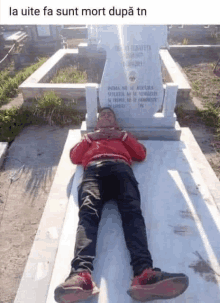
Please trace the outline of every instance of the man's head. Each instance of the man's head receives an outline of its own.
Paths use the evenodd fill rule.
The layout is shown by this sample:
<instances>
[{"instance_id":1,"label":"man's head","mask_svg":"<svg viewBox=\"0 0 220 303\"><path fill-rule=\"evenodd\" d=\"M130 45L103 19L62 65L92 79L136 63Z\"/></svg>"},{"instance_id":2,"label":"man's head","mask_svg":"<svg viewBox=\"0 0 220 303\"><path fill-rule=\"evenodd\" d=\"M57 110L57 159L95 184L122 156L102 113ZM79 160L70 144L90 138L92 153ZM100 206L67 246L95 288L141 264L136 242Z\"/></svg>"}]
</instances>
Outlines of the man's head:
<instances>
[{"instance_id":1,"label":"man's head","mask_svg":"<svg viewBox=\"0 0 220 303\"><path fill-rule=\"evenodd\" d=\"M115 113L114 112L111 108L105 107L101 109L99 115L96 127L96 129L105 128L112 128L119 129L119 127L116 121Z\"/></svg>"}]
</instances>

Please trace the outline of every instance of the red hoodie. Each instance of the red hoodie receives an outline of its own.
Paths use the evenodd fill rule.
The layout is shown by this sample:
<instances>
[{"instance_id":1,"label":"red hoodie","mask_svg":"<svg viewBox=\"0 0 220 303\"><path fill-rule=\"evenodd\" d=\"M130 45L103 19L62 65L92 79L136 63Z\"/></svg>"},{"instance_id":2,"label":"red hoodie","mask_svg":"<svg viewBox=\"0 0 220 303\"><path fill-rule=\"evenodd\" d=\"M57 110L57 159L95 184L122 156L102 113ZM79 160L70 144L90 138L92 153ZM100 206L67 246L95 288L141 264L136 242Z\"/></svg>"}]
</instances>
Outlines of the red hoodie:
<instances>
[{"instance_id":1,"label":"red hoodie","mask_svg":"<svg viewBox=\"0 0 220 303\"><path fill-rule=\"evenodd\" d=\"M109 139L91 140L88 135L85 135L82 141L75 145L70 151L70 155L71 161L75 164L81 164L85 168L89 163L89 162L101 159L121 159L125 161L130 165L132 164L132 161L139 161L139 162L144 160L146 156L146 150L144 146L140 143L131 135L125 132L124 131L120 139Z\"/></svg>"}]
</instances>

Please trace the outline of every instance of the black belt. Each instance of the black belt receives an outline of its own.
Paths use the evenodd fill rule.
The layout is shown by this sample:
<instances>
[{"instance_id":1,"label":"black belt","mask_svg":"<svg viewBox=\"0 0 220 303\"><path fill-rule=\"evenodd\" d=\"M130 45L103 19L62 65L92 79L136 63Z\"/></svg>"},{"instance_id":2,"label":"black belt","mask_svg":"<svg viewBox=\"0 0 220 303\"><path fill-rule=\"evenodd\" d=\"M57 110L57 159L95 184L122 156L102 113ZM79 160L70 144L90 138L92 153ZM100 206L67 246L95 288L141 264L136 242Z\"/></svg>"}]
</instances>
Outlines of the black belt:
<instances>
[{"instance_id":1,"label":"black belt","mask_svg":"<svg viewBox=\"0 0 220 303\"><path fill-rule=\"evenodd\" d=\"M89 163L86 167L85 169L91 166L102 164L104 163L105 164L110 163L108 162L113 163L123 163L127 165L129 165L129 163L124 160L120 159L99 159L101 160L96 160L89 162Z\"/></svg>"}]
</instances>

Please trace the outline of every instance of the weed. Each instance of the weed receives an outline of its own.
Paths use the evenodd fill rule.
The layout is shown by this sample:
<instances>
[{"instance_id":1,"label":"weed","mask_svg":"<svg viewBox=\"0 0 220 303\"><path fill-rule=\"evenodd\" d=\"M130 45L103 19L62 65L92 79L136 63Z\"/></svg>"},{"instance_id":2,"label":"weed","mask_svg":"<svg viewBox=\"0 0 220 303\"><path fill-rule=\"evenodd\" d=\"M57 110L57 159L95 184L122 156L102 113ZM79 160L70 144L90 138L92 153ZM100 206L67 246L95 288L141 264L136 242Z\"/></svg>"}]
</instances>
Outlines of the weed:
<instances>
[{"instance_id":1,"label":"weed","mask_svg":"<svg viewBox=\"0 0 220 303\"><path fill-rule=\"evenodd\" d=\"M71 105L66 105L63 100L56 96L54 92L46 92L42 98L38 99L34 99L31 107L24 107L18 108L14 107L10 109L0 111L0 142L12 142L24 127L33 124L41 125L44 124L57 125L61 126L75 124L79 124L83 117L77 110L73 109Z\"/></svg>"},{"instance_id":2,"label":"weed","mask_svg":"<svg viewBox=\"0 0 220 303\"><path fill-rule=\"evenodd\" d=\"M46 58L41 58L38 63L35 64L31 66L27 67L22 70L18 72L15 72L13 76L8 70L4 70L0 72L0 105L2 105L8 103L10 99L11 98L15 96L18 90L18 86L25 80L37 69L48 59Z\"/></svg>"},{"instance_id":3,"label":"weed","mask_svg":"<svg viewBox=\"0 0 220 303\"><path fill-rule=\"evenodd\" d=\"M195 90L197 92L201 91L200 90L200 84L199 80L197 80L193 82L192 85L193 90Z\"/></svg>"},{"instance_id":4,"label":"weed","mask_svg":"<svg viewBox=\"0 0 220 303\"><path fill-rule=\"evenodd\" d=\"M185 113L183 107L183 105L178 105L180 106L176 106L175 110L176 114L179 118L184 118L185 117Z\"/></svg>"},{"instance_id":5,"label":"weed","mask_svg":"<svg viewBox=\"0 0 220 303\"><path fill-rule=\"evenodd\" d=\"M205 105L203 110L198 110L198 115L200 116L207 126L209 126L214 127L217 132L220 127L220 107L216 106L216 103L214 102L210 102Z\"/></svg>"},{"instance_id":6,"label":"weed","mask_svg":"<svg viewBox=\"0 0 220 303\"><path fill-rule=\"evenodd\" d=\"M52 80L51 79L50 83L85 83L87 80L87 75L85 71L81 71L76 68L72 66L68 67L66 67L59 70Z\"/></svg>"},{"instance_id":7,"label":"weed","mask_svg":"<svg viewBox=\"0 0 220 303\"><path fill-rule=\"evenodd\" d=\"M213 82L220 82L220 78L214 78L210 80Z\"/></svg>"},{"instance_id":8,"label":"weed","mask_svg":"<svg viewBox=\"0 0 220 303\"><path fill-rule=\"evenodd\" d=\"M31 112L28 110L21 108L19 109L15 107L10 109L0 111L0 141L5 141L10 142L14 140L14 139L20 132L24 127L31 124L33 120L33 116Z\"/></svg>"},{"instance_id":9,"label":"weed","mask_svg":"<svg viewBox=\"0 0 220 303\"><path fill-rule=\"evenodd\" d=\"M68 105L52 91L44 94L44 96L38 100L36 98L34 101L34 108L32 109L34 113L37 117L42 117L51 125L55 124L61 126L69 124L77 124L79 123L81 119L81 115L79 114L77 110L73 109L72 106Z\"/></svg>"},{"instance_id":10,"label":"weed","mask_svg":"<svg viewBox=\"0 0 220 303\"><path fill-rule=\"evenodd\" d=\"M215 68L216 64L217 63L210 63L210 68L211 66L212 70Z\"/></svg>"},{"instance_id":11,"label":"weed","mask_svg":"<svg viewBox=\"0 0 220 303\"><path fill-rule=\"evenodd\" d=\"M182 44L183 45L188 45L189 41L188 39L184 38Z\"/></svg>"}]
</instances>

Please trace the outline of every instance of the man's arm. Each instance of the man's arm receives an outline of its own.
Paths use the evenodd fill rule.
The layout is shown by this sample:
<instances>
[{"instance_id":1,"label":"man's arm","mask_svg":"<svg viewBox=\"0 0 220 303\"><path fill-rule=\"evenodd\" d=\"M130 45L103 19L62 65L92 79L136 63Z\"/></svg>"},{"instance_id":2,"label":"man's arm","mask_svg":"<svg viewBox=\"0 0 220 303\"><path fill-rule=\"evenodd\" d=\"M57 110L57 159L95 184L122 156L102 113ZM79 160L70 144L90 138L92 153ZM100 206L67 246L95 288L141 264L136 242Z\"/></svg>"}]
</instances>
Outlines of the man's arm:
<instances>
[{"instance_id":1,"label":"man's arm","mask_svg":"<svg viewBox=\"0 0 220 303\"><path fill-rule=\"evenodd\" d=\"M118 139L122 138L122 134L124 134L124 132L113 130L106 129L101 131L100 130L86 134L79 143L74 146L70 151L70 155L71 161L75 164L81 164L84 155L88 150L90 147L92 143L92 141L95 141L103 139Z\"/></svg>"},{"instance_id":2,"label":"man's arm","mask_svg":"<svg viewBox=\"0 0 220 303\"><path fill-rule=\"evenodd\" d=\"M88 137L93 141L94 139L94 141L102 139L121 139L124 133L124 132L118 130L107 128L104 129L104 128L97 131L90 133L88 133Z\"/></svg>"},{"instance_id":3,"label":"man's arm","mask_svg":"<svg viewBox=\"0 0 220 303\"><path fill-rule=\"evenodd\" d=\"M123 135L122 141L134 161L142 161L146 158L147 152L147 151L144 145L137 141L137 140L132 134L125 132L124 137Z\"/></svg>"},{"instance_id":4,"label":"man's arm","mask_svg":"<svg viewBox=\"0 0 220 303\"><path fill-rule=\"evenodd\" d=\"M106 128L107 129L102 129L101 131L97 131L93 133L89 133L88 136L91 140L108 139L120 139L128 151L130 155L134 161L143 161L146 157L147 152L145 146L139 142L137 140L133 135L125 131L114 130Z\"/></svg>"},{"instance_id":5,"label":"man's arm","mask_svg":"<svg viewBox=\"0 0 220 303\"><path fill-rule=\"evenodd\" d=\"M92 142L88 135L86 135L82 138L81 142L77 143L70 151L70 158L72 162L72 163L77 164L81 164L82 162L83 157L85 153L90 147Z\"/></svg>"}]
</instances>

